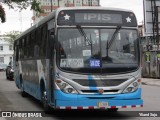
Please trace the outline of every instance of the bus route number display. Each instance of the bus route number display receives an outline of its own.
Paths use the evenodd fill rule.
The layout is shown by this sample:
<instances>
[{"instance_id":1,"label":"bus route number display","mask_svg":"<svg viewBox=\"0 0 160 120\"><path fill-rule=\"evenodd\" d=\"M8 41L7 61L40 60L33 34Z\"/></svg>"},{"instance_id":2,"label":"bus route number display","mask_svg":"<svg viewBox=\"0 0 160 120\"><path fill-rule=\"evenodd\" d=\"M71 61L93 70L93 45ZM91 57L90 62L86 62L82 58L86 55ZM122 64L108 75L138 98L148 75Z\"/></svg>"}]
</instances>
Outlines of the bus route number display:
<instances>
[{"instance_id":1,"label":"bus route number display","mask_svg":"<svg viewBox=\"0 0 160 120\"><path fill-rule=\"evenodd\" d=\"M68 67L75 68L84 67L84 63L83 59L61 59L60 63L60 67Z\"/></svg>"}]
</instances>

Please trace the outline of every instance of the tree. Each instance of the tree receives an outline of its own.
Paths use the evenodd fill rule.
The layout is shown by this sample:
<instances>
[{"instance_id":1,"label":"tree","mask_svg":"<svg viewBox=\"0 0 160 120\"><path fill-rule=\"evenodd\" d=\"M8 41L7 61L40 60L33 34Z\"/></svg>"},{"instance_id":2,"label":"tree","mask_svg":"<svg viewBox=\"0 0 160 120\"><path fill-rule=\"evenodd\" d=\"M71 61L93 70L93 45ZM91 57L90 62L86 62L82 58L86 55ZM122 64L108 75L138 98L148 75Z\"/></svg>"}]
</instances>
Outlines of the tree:
<instances>
[{"instance_id":1,"label":"tree","mask_svg":"<svg viewBox=\"0 0 160 120\"><path fill-rule=\"evenodd\" d=\"M6 38L4 40L8 42L13 45L14 41L16 40L17 36L18 36L22 33L19 31L12 31L5 33Z\"/></svg>"},{"instance_id":2,"label":"tree","mask_svg":"<svg viewBox=\"0 0 160 120\"><path fill-rule=\"evenodd\" d=\"M20 11L24 9L28 9L26 8L29 7L31 4L31 10L34 10L35 11L37 16L41 13L43 13L43 11L40 7L40 3L35 0L3 0L5 4L7 4L10 8L14 9L15 8L19 8ZM4 23L6 20L5 16L5 12L1 4L0 5L0 18L2 23Z\"/></svg>"},{"instance_id":3,"label":"tree","mask_svg":"<svg viewBox=\"0 0 160 120\"><path fill-rule=\"evenodd\" d=\"M4 9L0 3L0 18L2 23L6 22L5 21L5 13Z\"/></svg>"}]
</instances>

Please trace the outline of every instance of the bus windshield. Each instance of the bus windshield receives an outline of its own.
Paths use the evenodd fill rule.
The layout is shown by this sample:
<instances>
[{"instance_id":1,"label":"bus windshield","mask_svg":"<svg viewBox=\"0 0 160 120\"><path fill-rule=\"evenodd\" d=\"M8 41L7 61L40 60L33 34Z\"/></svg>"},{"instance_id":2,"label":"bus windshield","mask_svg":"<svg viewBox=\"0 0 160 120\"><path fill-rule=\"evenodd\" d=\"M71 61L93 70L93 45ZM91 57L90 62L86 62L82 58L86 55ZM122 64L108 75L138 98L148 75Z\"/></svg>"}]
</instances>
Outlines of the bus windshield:
<instances>
[{"instance_id":1,"label":"bus windshield","mask_svg":"<svg viewBox=\"0 0 160 120\"><path fill-rule=\"evenodd\" d=\"M127 72L135 70L139 67L138 40L137 30L132 29L128 29L116 28L112 29L106 28L83 28L79 27L81 28L59 28L58 31L58 56L57 60L58 66L61 70L64 70L70 72L91 73L114 73Z\"/></svg>"}]
</instances>

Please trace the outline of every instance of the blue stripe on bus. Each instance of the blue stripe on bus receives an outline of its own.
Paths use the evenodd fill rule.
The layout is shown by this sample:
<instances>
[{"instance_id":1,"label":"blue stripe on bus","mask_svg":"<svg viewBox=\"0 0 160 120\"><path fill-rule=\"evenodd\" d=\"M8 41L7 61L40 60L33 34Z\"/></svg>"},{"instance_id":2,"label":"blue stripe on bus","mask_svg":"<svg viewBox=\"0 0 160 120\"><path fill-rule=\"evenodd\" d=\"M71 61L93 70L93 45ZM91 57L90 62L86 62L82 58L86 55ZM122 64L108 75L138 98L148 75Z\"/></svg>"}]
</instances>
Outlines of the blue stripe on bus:
<instances>
[{"instance_id":1,"label":"blue stripe on bus","mask_svg":"<svg viewBox=\"0 0 160 120\"><path fill-rule=\"evenodd\" d=\"M84 107L89 106L97 106L98 104L98 102L107 102L108 104L108 106L130 106L135 105L133 106L138 105L143 105L143 101L142 99L138 99L124 100L109 100L105 99L103 100L99 99L101 100L97 99L92 99L94 100L85 100L73 101L75 100L70 101L66 101L56 100L56 106L60 107L60 106L64 107L62 106L73 106L71 107L82 106Z\"/></svg>"},{"instance_id":2,"label":"blue stripe on bus","mask_svg":"<svg viewBox=\"0 0 160 120\"><path fill-rule=\"evenodd\" d=\"M132 93L121 94L109 95L103 95L105 94L99 95L86 95L72 94L68 94L61 92L63 91L55 90L56 107L57 106L96 106L97 104L97 102L108 102L109 104L109 106L122 106L137 105L141 105L143 104L143 100L141 98L141 88L138 89L138 90ZM110 97L114 97L115 98L110 98ZM97 99L94 99L95 98Z\"/></svg>"},{"instance_id":3,"label":"blue stripe on bus","mask_svg":"<svg viewBox=\"0 0 160 120\"><path fill-rule=\"evenodd\" d=\"M103 94L95 94L97 95L93 94L89 95L90 94L85 95L79 94L68 94L63 92L59 90L55 90L54 92L55 96L55 99L60 100L68 101L73 100L85 100L94 98L101 99L108 99L106 98L111 99L116 99L114 100L119 99L119 100L122 99L120 100L131 99L137 99L141 98L141 88L138 89L134 92L133 93L117 94L105 94L107 95Z\"/></svg>"},{"instance_id":4,"label":"blue stripe on bus","mask_svg":"<svg viewBox=\"0 0 160 120\"><path fill-rule=\"evenodd\" d=\"M24 86L24 91L36 98L36 99L41 100L41 96L42 98L41 93L41 89L39 83L34 83L29 81L23 80ZM20 86L21 82L20 84L20 80L18 77L15 81L17 86L20 88L21 84ZM46 87L46 81L42 78L44 77L41 77L41 81L42 79ZM49 89L45 88L47 92L48 93L49 93ZM47 93L48 96L46 97L50 98L50 97Z\"/></svg>"},{"instance_id":5,"label":"blue stripe on bus","mask_svg":"<svg viewBox=\"0 0 160 120\"><path fill-rule=\"evenodd\" d=\"M41 100L41 96L40 87L38 83L32 83L28 81L23 80L24 84L24 90L28 93L35 97L36 99Z\"/></svg>"},{"instance_id":6,"label":"blue stripe on bus","mask_svg":"<svg viewBox=\"0 0 160 120\"><path fill-rule=\"evenodd\" d=\"M30 81L23 80L24 87L24 91L28 93L33 96L39 100L41 100L41 93L40 88L39 81L35 81L39 83L34 83ZM18 86L21 90L21 86L20 79L18 76L15 81L17 87ZM46 88L46 82L42 76L41 79L42 81L43 79L44 85ZM47 88L46 89L45 87L46 91L48 91Z\"/></svg>"},{"instance_id":7,"label":"blue stripe on bus","mask_svg":"<svg viewBox=\"0 0 160 120\"><path fill-rule=\"evenodd\" d=\"M89 86L90 90L97 90L97 88L95 87L91 87L93 86L97 86L96 82L94 81L92 75L88 75Z\"/></svg>"}]
</instances>

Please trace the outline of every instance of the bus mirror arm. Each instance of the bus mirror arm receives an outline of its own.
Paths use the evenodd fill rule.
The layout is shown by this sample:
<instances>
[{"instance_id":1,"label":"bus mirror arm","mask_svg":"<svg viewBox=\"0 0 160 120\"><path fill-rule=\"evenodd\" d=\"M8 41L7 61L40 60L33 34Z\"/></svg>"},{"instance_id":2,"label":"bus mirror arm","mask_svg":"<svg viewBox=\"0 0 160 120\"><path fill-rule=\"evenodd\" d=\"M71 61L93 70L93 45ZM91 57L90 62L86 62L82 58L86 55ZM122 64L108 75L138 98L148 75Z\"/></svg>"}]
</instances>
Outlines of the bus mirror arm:
<instances>
[{"instance_id":1,"label":"bus mirror arm","mask_svg":"<svg viewBox=\"0 0 160 120\"><path fill-rule=\"evenodd\" d=\"M54 36L54 31L53 31L49 34L52 36Z\"/></svg>"},{"instance_id":2,"label":"bus mirror arm","mask_svg":"<svg viewBox=\"0 0 160 120\"><path fill-rule=\"evenodd\" d=\"M55 34L54 30L50 32L50 35L53 40L55 35Z\"/></svg>"},{"instance_id":3,"label":"bus mirror arm","mask_svg":"<svg viewBox=\"0 0 160 120\"><path fill-rule=\"evenodd\" d=\"M18 66L18 62L17 61L15 65Z\"/></svg>"}]
</instances>

